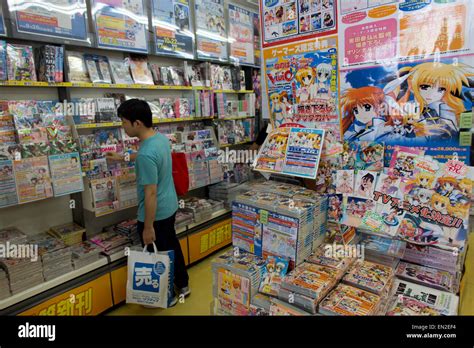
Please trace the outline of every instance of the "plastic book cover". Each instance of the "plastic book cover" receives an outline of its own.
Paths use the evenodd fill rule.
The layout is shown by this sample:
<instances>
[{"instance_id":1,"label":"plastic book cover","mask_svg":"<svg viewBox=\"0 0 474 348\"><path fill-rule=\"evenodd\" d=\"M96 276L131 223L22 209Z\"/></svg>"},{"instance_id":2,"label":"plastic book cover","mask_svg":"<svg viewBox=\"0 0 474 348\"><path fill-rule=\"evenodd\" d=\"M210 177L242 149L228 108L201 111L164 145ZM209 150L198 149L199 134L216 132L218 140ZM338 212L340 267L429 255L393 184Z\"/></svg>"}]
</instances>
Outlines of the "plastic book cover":
<instances>
[{"instance_id":1,"label":"plastic book cover","mask_svg":"<svg viewBox=\"0 0 474 348\"><path fill-rule=\"evenodd\" d=\"M114 177L104 178L91 180L91 184L93 203L95 214L96 216L100 216L108 214L118 209L119 204L117 196L116 187L116 182Z\"/></svg>"},{"instance_id":2,"label":"plastic book cover","mask_svg":"<svg viewBox=\"0 0 474 348\"><path fill-rule=\"evenodd\" d=\"M217 272L217 277L218 297L233 302L239 303L244 305L248 307L250 304L250 282L248 278L240 276L225 269L219 268Z\"/></svg>"},{"instance_id":3,"label":"plastic book cover","mask_svg":"<svg viewBox=\"0 0 474 348\"><path fill-rule=\"evenodd\" d=\"M174 85L173 76L172 77L171 67L162 67L160 68L161 78L162 84L165 85L170 86Z\"/></svg>"},{"instance_id":4,"label":"plastic book cover","mask_svg":"<svg viewBox=\"0 0 474 348\"><path fill-rule=\"evenodd\" d=\"M116 128L111 128L104 130L95 130L94 132L95 138L95 142L94 146L99 149L103 152L121 152L122 148L120 133L120 129Z\"/></svg>"},{"instance_id":5,"label":"plastic book cover","mask_svg":"<svg viewBox=\"0 0 474 348\"><path fill-rule=\"evenodd\" d=\"M201 66L198 64L193 64L189 62L185 61L184 63L186 76L191 86L195 86L196 87L200 86L204 86L203 75L202 77Z\"/></svg>"},{"instance_id":6,"label":"plastic book cover","mask_svg":"<svg viewBox=\"0 0 474 348\"><path fill-rule=\"evenodd\" d=\"M379 236L362 233L360 241L361 245L365 248L365 252L371 252L386 255L392 257L399 258L403 257L406 246L406 242L402 241L396 239L386 238Z\"/></svg>"},{"instance_id":7,"label":"plastic book cover","mask_svg":"<svg viewBox=\"0 0 474 348\"><path fill-rule=\"evenodd\" d=\"M444 315L458 315L459 297L455 294L435 289L403 280L397 279L394 283L394 295L397 296L401 295L405 297L413 298L426 304L440 311Z\"/></svg>"},{"instance_id":8,"label":"plastic book cover","mask_svg":"<svg viewBox=\"0 0 474 348\"><path fill-rule=\"evenodd\" d=\"M319 313L323 314L352 316L369 315L374 315L377 311L381 300L380 296L374 294L351 286L346 285L341 283L322 300L319 306Z\"/></svg>"},{"instance_id":9,"label":"plastic book cover","mask_svg":"<svg viewBox=\"0 0 474 348\"><path fill-rule=\"evenodd\" d=\"M134 82L130 74L130 64L128 58L123 59L119 59L109 58L109 62L112 74L113 82L115 84L133 84Z\"/></svg>"},{"instance_id":10,"label":"plastic book cover","mask_svg":"<svg viewBox=\"0 0 474 348\"><path fill-rule=\"evenodd\" d=\"M83 54L79 52L66 51L66 57L68 65L68 81L72 82L83 83L89 83L91 82L87 68L85 62Z\"/></svg>"},{"instance_id":11,"label":"plastic book cover","mask_svg":"<svg viewBox=\"0 0 474 348\"><path fill-rule=\"evenodd\" d=\"M405 262L400 262L397 268L396 273L397 277L420 284L445 291L451 292L454 288L454 284L455 280L453 274L448 272L429 267L421 266Z\"/></svg>"},{"instance_id":12,"label":"plastic book cover","mask_svg":"<svg viewBox=\"0 0 474 348\"><path fill-rule=\"evenodd\" d=\"M164 84L162 80L161 73L161 68L158 64L154 63L149 64L149 65L153 78L155 85L162 85Z\"/></svg>"},{"instance_id":13,"label":"plastic book cover","mask_svg":"<svg viewBox=\"0 0 474 348\"><path fill-rule=\"evenodd\" d=\"M84 57L85 62L89 75L91 82L96 83L111 83L110 73L108 65L108 58L104 56L85 54Z\"/></svg>"},{"instance_id":14,"label":"plastic book cover","mask_svg":"<svg viewBox=\"0 0 474 348\"><path fill-rule=\"evenodd\" d=\"M8 79L7 56L7 45L6 41L2 40L0 40L0 80L3 81Z\"/></svg>"},{"instance_id":15,"label":"plastic book cover","mask_svg":"<svg viewBox=\"0 0 474 348\"><path fill-rule=\"evenodd\" d=\"M38 142L36 143L28 143L22 144L20 145L21 151L21 158L24 158L23 159L36 157L48 155L50 154L50 143Z\"/></svg>"},{"instance_id":16,"label":"plastic book cover","mask_svg":"<svg viewBox=\"0 0 474 348\"><path fill-rule=\"evenodd\" d=\"M336 193L339 194L346 194L351 195L353 194L354 184L354 171L352 170L338 170L336 173Z\"/></svg>"},{"instance_id":17,"label":"plastic book cover","mask_svg":"<svg viewBox=\"0 0 474 348\"><path fill-rule=\"evenodd\" d=\"M12 160L1 160L1 153L0 155L0 207L4 207L18 204L18 200L15 182L15 177L13 171L13 164ZM0 240L1 238L1 231L0 233Z\"/></svg>"},{"instance_id":18,"label":"plastic book cover","mask_svg":"<svg viewBox=\"0 0 474 348\"><path fill-rule=\"evenodd\" d=\"M273 296L277 296L278 292L282 279L287 273L289 264L289 260L284 258L272 256L268 256L265 262L267 262L262 275L262 280L260 284L259 291L262 293Z\"/></svg>"},{"instance_id":19,"label":"plastic book cover","mask_svg":"<svg viewBox=\"0 0 474 348\"><path fill-rule=\"evenodd\" d=\"M148 61L146 57L134 56L130 58L130 68L133 79L136 84L154 85L153 77L148 67Z\"/></svg>"},{"instance_id":20,"label":"plastic book cover","mask_svg":"<svg viewBox=\"0 0 474 348\"><path fill-rule=\"evenodd\" d=\"M184 86L184 73L182 69L177 67L172 67L172 66L168 68L168 71L169 75L171 78L172 85L179 86Z\"/></svg>"},{"instance_id":21,"label":"plastic book cover","mask_svg":"<svg viewBox=\"0 0 474 348\"><path fill-rule=\"evenodd\" d=\"M327 267L334 268L344 273L353 263L356 259L353 257L347 257L344 255L339 255L332 250L332 245L327 244L319 246L312 255L308 257L307 262L313 263L318 265Z\"/></svg>"},{"instance_id":22,"label":"plastic book cover","mask_svg":"<svg viewBox=\"0 0 474 348\"><path fill-rule=\"evenodd\" d=\"M343 281L354 286L359 287L365 290L380 294L385 290L387 285L393 277L393 272L390 267L366 261L358 260L353 266L349 272L344 276Z\"/></svg>"},{"instance_id":23,"label":"plastic book cover","mask_svg":"<svg viewBox=\"0 0 474 348\"><path fill-rule=\"evenodd\" d=\"M441 311L425 303L414 298L409 297L402 295L398 296L396 301L391 308L387 311L386 315L389 316L438 316L443 315Z\"/></svg>"},{"instance_id":24,"label":"plastic book cover","mask_svg":"<svg viewBox=\"0 0 474 348\"><path fill-rule=\"evenodd\" d=\"M17 191L19 199L19 203L25 203L47 198L53 196L53 192L52 188L47 156L43 156L41 157L36 157L24 159L20 161L14 161L14 167L15 179L17 187Z\"/></svg>"},{"instance_id":25,"label":"plastic book cover","mask_svg":"<svg viewBox=\"0 0 474 348\"><path fill-rule=\"evenodd\" d=\"M34 59L33 50L32 46L7 44L7 61L8 79L10 80L33 81L37 81L36 70Z\"/></svg>"}]
</instances>

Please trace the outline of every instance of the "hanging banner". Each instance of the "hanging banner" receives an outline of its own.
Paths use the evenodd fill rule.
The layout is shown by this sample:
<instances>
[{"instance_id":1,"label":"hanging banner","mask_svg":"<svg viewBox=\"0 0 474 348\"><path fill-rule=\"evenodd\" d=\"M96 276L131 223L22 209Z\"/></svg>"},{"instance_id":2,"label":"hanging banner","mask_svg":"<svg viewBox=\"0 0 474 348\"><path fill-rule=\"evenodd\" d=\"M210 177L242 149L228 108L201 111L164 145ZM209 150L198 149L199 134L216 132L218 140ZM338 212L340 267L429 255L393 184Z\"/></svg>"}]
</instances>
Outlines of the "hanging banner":
<instances>
[{"instance_id":1,"label":"hanging banner","mask_svg":"<svg viewBox=\"0 0 474 348\"><path fill-rule=\"evenodd\" d=\"M242 64L255 64L254 55L254 36L253 19L254 13L253 13L246 9L232 4L228 4L229 22L230 57L230 61Z\"/></svg>"},{"instance_id":2,"label":"hanging banner","mask_svg":"<svg viewBox=\"0 0 474 348\"><path fill-rule=\"evenodd\" d=\"M261 19L262 23L263 39L263 47L267 47L288 42L296 41L312 37L331 34L336 32L336 4L334 0L262 0L261 7L263 15Z\"/></svg>"},{"instance_id":3,"label":"hanging banner","mask_svg":"<svg viewBox=\"0 0 474 348\"><path fill-rule=\"evenodd\" d=\"M300 42L264 49L265 71L271 121L273 128L280 127L304 127L326 129L332 129L338 136L340 132L340 125L338 113L337 54L337 36L320 39L312 39Z\"/></svg>"},{"instance_id":4,"label":"hanging banner","mask_svg":"<svg viewBox=\"0 0 474 348\"><path fill-rule=\"evenodd\" d=\"M14 23L13 27L19 33L31 35L38 35L61 39L67 39L83 41L88 41L87 18L87 9L85 0L58 0L54 1L54 5L49 1L8 0L9 9ZM3 22L3 13L2 20L0 35L5 35L5 28Z\"/></svg>"},{"instance_id":5,"label":"hanging banner","mask_svg":"<svg viewBox=\"0 0 474 348\"><path fill-rule=\"evenodd\" d=\"M340 106L344 139L350 141L370 141L383 142L386 146L386 162L391 157L393 146L398 145L422 148L425 152L443 162L452 157L455 151L462 161L469 161L469 147L463 147L460 141L461 129L465 127L462 112L472 111L472 97L470 93L474 85L474 54L449 58L442 58L438 61L428 60L396 63L388 65L341 71L340 75L341 87Z\"/></svg>"},{"instance_id":6,"label":"hanging banner","mask_svg":"<svg viewBox=\"0 0 474 348\"><path fill-rule=\"evenodd\" d=\"M195 0L196 31L197 51L197 57L201 59L213 59L223 61L227 61L228 59L227 42L228 43L225 23L224 10L224 4L223 0Z\"/></svg>"},{"instance_id":7,"label":"hanging banner","mask_svg":"<svg viewBox=\"0 0 474 348\"><path fill-rule=\"evenodd\" d=\"M177 56L190 59L194 59L194 30L192 22L190 19L190 4L189 0L174 0L170 1L152 0L152 16L153 30L155 37L155 52L158 54Z\"/></svg>"},{"instance_id":8,"label":"hanging banner","mask_svg":"<svg viewBox=\"0 0 474 348\"><path fill-rule=\"evenodd\" d=\"M93 7L92 11L97 35L97 43L98 47L112 49L143 53L148 53L148 43L147 32L148 18L144 9L144 5L143 0L93 0Z\"/></svg>"},{"instance_id":9,"label":"hanging banner","mask_svg":"<svg viewBox=\"0 0 474 348\"><path fill-rule=\"evenodd\" d=\"M450 56L473 52L474 43L472 37L474 26L470 19L474 17L474 8L469 0L446 1L434 0L436 1L407 0L402 2L397 0L373 1L345 0L339 0L339 7L338 26L340 34L340 50L345 53L340 55L340 68L381 64L386 64L394 60L425 59L435 56Z\"/></svg>"}]
</instances>

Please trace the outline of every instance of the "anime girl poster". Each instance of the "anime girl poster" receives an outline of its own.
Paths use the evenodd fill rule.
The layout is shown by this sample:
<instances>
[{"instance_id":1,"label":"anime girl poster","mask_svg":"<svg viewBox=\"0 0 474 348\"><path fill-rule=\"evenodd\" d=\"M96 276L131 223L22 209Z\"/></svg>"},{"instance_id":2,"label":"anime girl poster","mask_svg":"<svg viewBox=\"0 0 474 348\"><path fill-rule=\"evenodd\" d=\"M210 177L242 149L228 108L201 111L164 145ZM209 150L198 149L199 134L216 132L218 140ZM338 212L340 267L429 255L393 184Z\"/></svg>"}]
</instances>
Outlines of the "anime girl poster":
<instances>
[{"instance_id":1,"label":"anime girl poster","mask_svg":"<svg viewBox=\"0 0 474 348\"><path fill-rule=\"evenodd\" d=\"M341 93L340 102L343 134L346 141L373 141L386 143L385 161L386 165L395 145L427 148L425 153L441 160L447 155L453 155L453 147L463 161L469 161L469 148L461 147L459 142L462 113L472 109L472 92L474 85L473 55L450 58L443 58L438 61L420 61L352 70L341 72Z\"/></svg>"},{"instance_id":2,"label":"anime girl poster","mask_svg":"<svg viewBox=\"0 0 474 348\"><path fill-rule=\"evenodd\" d=\"M337 62L336 37L329 37L322 40L308 40L293 44L289 44L264 50L264 56L266 64L266 79L269 96L269 106L271 123L274 128L281 127L296 126L312 128L322 128L321 125L332 125L339 126L339 120L337 106L338 93L337 76Z\"/></svg>"}]
</instances>

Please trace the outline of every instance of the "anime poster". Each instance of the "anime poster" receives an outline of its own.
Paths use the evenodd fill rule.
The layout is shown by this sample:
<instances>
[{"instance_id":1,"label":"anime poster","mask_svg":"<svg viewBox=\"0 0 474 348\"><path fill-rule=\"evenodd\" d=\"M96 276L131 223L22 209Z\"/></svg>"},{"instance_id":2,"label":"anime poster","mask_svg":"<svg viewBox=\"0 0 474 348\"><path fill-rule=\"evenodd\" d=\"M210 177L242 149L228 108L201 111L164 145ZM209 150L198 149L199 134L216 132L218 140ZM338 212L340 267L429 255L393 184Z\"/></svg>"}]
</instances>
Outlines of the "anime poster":
<instances>
[{"instance_id":1,"label":"anime poster","mask_svg":"<svg viewBox=\"0 0 474 348\"><path fill-rule=\"evenodd\" d=\"M324 125L333 124L339 126L339 121L337 105L338 101L337 64L336 36L322 39L313 39L297 43L268 48L264 50L266 80L269 99L270 120L273 128L293 126L316 128L324 128Z\"/></svg>"},{"instance_id":2,"label":"anime poster","mask_svg":"<svg viewBox=\"0 0 474 348\"><path fill-rule=\"evenodd\" d=\"M13 171L13 162L10 160L1 160L0 163L0 207L4 207L12 205L18 204L18 199L16 189L15 181L15 177Z\"/></svg>"},{"instance_id":3,"label":"anime poster","mask_svg":"<svg viewBox=\"0 0 474 348\"><path fill-rule=\"evenodd\" d=\"M472 99L471 95L474 85L474 54L452 58L442 58L438 61L419 61L343 71L340 74L341 85L340 106L344 139L350 142L357 141L371 141L384 142L386 146L385 163L390 159L394 146L399 145L422 148L427 150L427 154L442 160L456 152L465 162L469 161L469 148L460 146L460 130L462 122L461 113L472 110Z\"/></svg>"},{"instance_id":4,"label":"anime poster","mask_svg":"<svg viewBox=\"0 0 474 348\"><path fill-rule=\"evenodd\" d=\"M190 59L194 58L194 29L190 14L190 0L176 0L168 1L152 0L152 18L153 30L155 37L155 52L158 54L177 56Z\"/></svg>"},{"instance_id":5,"label":"anime poster","mask_svg":"<svg viewBox=\"0 0 474 348\"><path fill-rule=\"evenodd\" d=\"M222 61L228 60L227 43L228 41L225 23L224 10L224 4L223 0L196 0L195 4L197 53L197 57L201 59L214 59Z\"/></svg>"},{"instance_id":6,"label":"anime poster","mask_svg":"<svg viewBox=\"0 0 474 348\"><path fill-rule=\"evenodd\" d=\"M68 39L84 41L88 40L87 25L87 9L85 0L55 0L54 5L50 5L51 1L44 1L8 0L11 16L14 21L15 30L22 34L46 36L51 38ZM4 29L4 25L0 25L0 28ZM5 35L4 31L1 35Z\"/></svg>"},{"instance_id":7,"label":"anime poster","mask_svg":"<svg viewBox=\"0 0 474 348\"><path fill-rule=\"evenodd\" d=\"M427 59L433 56L445 56L456 55L473 52L474 43L471 36L473 32L473 25L469 18L473 18L474 10L469 0L445 1L397 0L372 1L346 0L339 0L339 7L338 24L341 35L340 50L345 53L340 55L340 64L341 68L379 64L386 64L395 60L420 59Z\"/></svg>"},{"instance_id":8,"label":"anime poster","mask_svg":"<svg viewBox=\"0 0 474 348\"><path fill-rule=\"evenodd\" d=\"M262 53L261 48L261 44L260 17L260 13L250 12L253 17L253 24L254 46L254 63L256 66L260 66L262 57L261 56Z\"/></svg>"},{"instance_id":9,"label":"anime poster","mask_svg":"<svg viewBox=\"0 0 474 348\"><path fill-rule=\"evenodd\" d=\"M55 197L73 193L83 191L84 189L83 182L80 159L79 158L79 153L76 152L72 153L53 155L49 156L49 162L51 173L52 184Z\"/></svg>"},{"instance_id":10,"label":"anime poster","mask_svg":"<svg viewBox=\"0 0 474 348\"><path fill-rule=\"evenodd\" d=\"M262 23L264 38L263 43L263 47L268 47L278 43L295 41L311 37L324 35L335 31L336 27L336 4L335 0L262 0L261 8L263 12Z\"/></svg>"},{"instance_id":11,"label":"anime poster","mask_svg":"<svg viewBox=\"0 0 474 348\"><path fill-rule=\"evenodd\" d=\"M254 53L254 36L253 19L254 13L253 13L246 9L232 4L228 4L229 22L230 55L231 62L236 62L242 64L255 64Z\"/></svg>"},{"instance_id":12,"label":"anime poster","mask_svg":"<svg viewBox=\"0 0 474 348\"><path fill-rule=\"evenodd\" d=\"M304 128L292 128L289 135L285 161L282 173L284 174L315 179L318 169L324 137L324 130Z\"/></svg>"},{"instance_id":13,"label":"anime poster","mask_svg":"<svg viewBox=\"0 0 474 348\"><path fill-rule=\"evenodd\" d=\"M97 39L97 44L99 48L104 48L143 53L148 53L148 19L143 0L93 0L92 3Z\"/></svg>"}]
</instances>

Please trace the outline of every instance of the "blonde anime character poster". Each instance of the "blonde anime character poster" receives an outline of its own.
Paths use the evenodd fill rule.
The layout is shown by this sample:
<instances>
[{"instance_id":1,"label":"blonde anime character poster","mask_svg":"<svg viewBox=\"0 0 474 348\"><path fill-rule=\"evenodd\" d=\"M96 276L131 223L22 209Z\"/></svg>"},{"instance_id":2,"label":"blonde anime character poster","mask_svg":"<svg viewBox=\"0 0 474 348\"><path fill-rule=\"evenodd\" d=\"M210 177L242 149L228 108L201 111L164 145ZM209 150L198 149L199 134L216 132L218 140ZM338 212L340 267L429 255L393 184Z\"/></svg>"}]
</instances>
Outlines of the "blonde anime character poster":
<instances>
[{"instance_id":1,"label":"blonde anime character poster","mask_svg":"<svg viewBox=\"0 0 474 348\"><path fill-rule=\"evenodd\" d=\"M337 37L327 37L320 39L312 39L291 44L282 45L264 50L266 80L269 99L269 106L272 128L285 127L303 127L339 130L339 120L337 104L338 100L337 65Z\"/></svg>"},{"instance_id":2,"label":"blonde anime character poster","mask_svg":"<svg viewBox=\"0 0 474 348\"><path fill-rule=\"evenodd\" d=\"M342 121L342 132L346 141L372 141L385 143L385 161L387 165L396 145L420 148L430 155L443 162L450 158L456 153L461 160L468 163L469 159L469 142L465 143L462 130L466 125L465 113L472 110L472 95L474 84L474 54L454 57L405 62L341 71L340 76L341 89L340 94L340 109ZM468 128L472 127L468 120Z\"/></svg>"}]
</instances>

